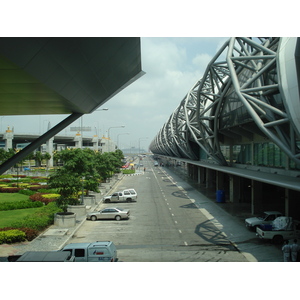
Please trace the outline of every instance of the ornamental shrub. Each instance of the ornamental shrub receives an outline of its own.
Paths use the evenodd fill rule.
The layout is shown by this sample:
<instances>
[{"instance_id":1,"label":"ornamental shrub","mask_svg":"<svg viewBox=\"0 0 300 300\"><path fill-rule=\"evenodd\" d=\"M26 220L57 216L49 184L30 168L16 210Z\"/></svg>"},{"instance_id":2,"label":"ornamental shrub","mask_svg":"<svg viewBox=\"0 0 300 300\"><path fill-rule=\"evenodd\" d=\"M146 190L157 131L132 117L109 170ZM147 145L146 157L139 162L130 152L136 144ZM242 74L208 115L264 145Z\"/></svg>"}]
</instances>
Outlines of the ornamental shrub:
<instances>
[{"instance_id":1,"label":"ornamental shrub","mask_svg":"<svg viewBox=\"0 0 300 300\"><path fill-rule=\"evenodd\" d=\"M0 244L7 243L12 243L21 242L26 240L26 236L24 232L20 230L16 229L12 230L2 231L0 233Z\"/></svg>"},{"instance_id":2,"label":"ornamental shrub","mask_svg":"<svg viewBox=\"0 0 300 300\"><path fill-rule=\"evenodd\" d=\"M41 187L41 185L37 184L33 184L35 185L29 185L27 188L33 191L38 191Z\"/></svg>"},{"instance_id":3,"label":"ornamental shrub","mask_svg":"<svg viewBox=\"0 0 300 300\"><path fill-rule=\"evenodd\" d=\"M12 187L18 187L25 188L30 184L26 183L14 183L13 182Z\"/></svg>"},{"instance_id":4,"label":"ornamental shrub","mask_svg":"<svg viewBox=\"0 0 300 300\"><path fill-rule=\"evenodd\" d=\"M0 192L5 193L17 193L23 188L13 187L0 187Z\"/></svg>"},{"instance_id":5,"label":"ornamental shrub","mask_svg":"<svg viewBox=\"0 0 300 300\"><path fill-rule=\"evenodd\" d=\"M12 175L8 174L2 174L1 176L0 174L0 179L5 178L12 178Z\"/></svg>"},{"instance_id":6,"label":"ornamental shrub","mask_svg":"<svg viewBox=\"0 0 300 300\"><path fill-rule=\"evenodd\" d=\"M47 205L39 208L33 213L27 216L21 220L16 221L16 222L11 224L11 226L17 228L26 227L34 229L39 231L42 230L53 223L54 219L54 214L63 210L59 208L58 208L54 201L52 202Z\"/></svg>"},{"instance_id":7,"label":"ornamental shrub","mask_svg":"<svg viewBox=\"0 0 300 300\"><path fill-rule=\"evenodd\" d=\"M32 191L27 189L23 189L21 190L17 193L23 194L29 196L33 195L34 193L35 195L35 191Z\"/></svg>"},{"instance_id":8,"label":"ornamental shrub","mask_svg":"<svg viewBox=\"0 0 300 300\"><path fill-rule=\"evenodd\" d=\"M12 175L13 178L23 178L27 177L27 175Z\"/></svg>"},{"instance_id":9,"label":"ornamental shrub","mask_svg":"<svg viewBox=\"0 0 300 300\"><path fill-rule=\"evenodd\" d=\"M34 202L27 200L22 200L24 201L5 202L0 202L0 211L3 211L21 209L31 208L40 207L44 205L41 201Z\"/></svg>"},{"instance_id":10,"label":"ornamental shrub","mask_svg":"<svg viewBox=\"0 0 300 300\"><path fill-rule=\"evenodd\" d=\"M60 196L59 194L39 193L39 192L30 196L29 199L33 201L38 201L42 202L46 205L51 202L53 202L57 200Z\"/></svg>"},{"instance_id":11,"label":"ornamental shrub","mask_svg":"<svg viewBox=\"0 0 300 300\"><path fill-rule=\"evenodd\" d=\"M4 228L0 228L0 232L1 231L16 230L17 229L24 232L26 236L26 240L29 241L31 241L38 236L39 232L40 231L31 228L21 227L22 228L5 227Z\"/></svg>"}]
</instances>

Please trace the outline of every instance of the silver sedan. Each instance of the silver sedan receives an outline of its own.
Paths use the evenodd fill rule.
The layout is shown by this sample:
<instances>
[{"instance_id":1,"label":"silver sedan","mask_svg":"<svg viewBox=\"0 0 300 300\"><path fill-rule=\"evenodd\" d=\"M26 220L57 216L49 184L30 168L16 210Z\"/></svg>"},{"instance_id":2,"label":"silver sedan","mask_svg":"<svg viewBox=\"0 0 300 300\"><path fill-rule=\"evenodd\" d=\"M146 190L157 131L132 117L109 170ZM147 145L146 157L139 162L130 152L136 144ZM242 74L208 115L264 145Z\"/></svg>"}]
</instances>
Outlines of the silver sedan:
<instances>
[{"instance_id":1,"label":"silver sedan","mask_svg":"<svg viewBox=\"0 0 300 300\"><path fill-rule=\"evenodd\" d=\"M86 219L94 221L101 219L114 219L118 221L122 219L128 219L130 214L130 211L117 208L106 208L99 211L88 213Z\"/></svg>"}]
</instances>

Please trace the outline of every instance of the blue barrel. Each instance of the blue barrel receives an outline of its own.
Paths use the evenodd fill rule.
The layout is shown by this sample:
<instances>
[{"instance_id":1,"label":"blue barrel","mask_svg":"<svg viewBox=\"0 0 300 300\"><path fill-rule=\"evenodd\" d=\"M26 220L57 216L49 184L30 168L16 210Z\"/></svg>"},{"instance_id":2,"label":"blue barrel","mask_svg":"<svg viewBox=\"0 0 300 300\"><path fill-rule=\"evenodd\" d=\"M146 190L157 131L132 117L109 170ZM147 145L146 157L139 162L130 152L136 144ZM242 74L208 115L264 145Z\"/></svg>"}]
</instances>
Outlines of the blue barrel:
<instances>
[{"instance_id":1,"label":"blue barrel","mask_svg":"<svg viewBox=\"0 0 300 300\"><path fill-rule=\"evenodd\" d=\"M217 190L216 197L216 201L219 203L224 203L225 201L225 191L223 190Z\"/></svg>"}]
</instances>

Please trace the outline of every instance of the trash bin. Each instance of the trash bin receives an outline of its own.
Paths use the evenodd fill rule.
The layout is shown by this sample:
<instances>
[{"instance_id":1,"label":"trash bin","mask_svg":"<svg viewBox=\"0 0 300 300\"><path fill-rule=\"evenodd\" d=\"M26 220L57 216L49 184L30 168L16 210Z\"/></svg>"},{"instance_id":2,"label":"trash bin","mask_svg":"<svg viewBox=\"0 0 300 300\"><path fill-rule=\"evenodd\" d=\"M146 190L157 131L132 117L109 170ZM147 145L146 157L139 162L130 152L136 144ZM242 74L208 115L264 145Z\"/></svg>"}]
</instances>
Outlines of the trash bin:
<instances>
[{"instance_id":1,"label":"trash bin","mask_svg":"<svg viewBox=\"0 0 300 300\"><path fill-rule=\"evenodd\" d=\"M225 191L223 190L217 190L216 199L217 202L220 203L224 203L225 201Z\"/></svg>"}]
</instances>

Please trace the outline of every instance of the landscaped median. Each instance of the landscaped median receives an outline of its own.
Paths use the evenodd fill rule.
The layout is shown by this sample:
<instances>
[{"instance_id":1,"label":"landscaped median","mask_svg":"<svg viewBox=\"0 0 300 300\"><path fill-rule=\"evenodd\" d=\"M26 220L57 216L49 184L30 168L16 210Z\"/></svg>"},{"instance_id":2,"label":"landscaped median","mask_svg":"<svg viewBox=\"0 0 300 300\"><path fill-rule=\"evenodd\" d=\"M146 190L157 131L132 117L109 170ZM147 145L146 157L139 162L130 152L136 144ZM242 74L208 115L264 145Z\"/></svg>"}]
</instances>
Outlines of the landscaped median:
<instances>
[{"instance_id":1,"label":"landscaped median","mask_svg":"<svg viewBox=\"0 0 300 300\"><path fill-rule=\"evenodd\" d=\"M30 241L38 236L39 232L43 230L53 223L55 213L63 211L56 205L55 201L60 195L53 190L48 189L45 183L47 179L42 177L41 178L33 177L15 177L7 175L0 177L0 244L5 243L14 243L26 240Z\"/></svg>"}]
</instances>

